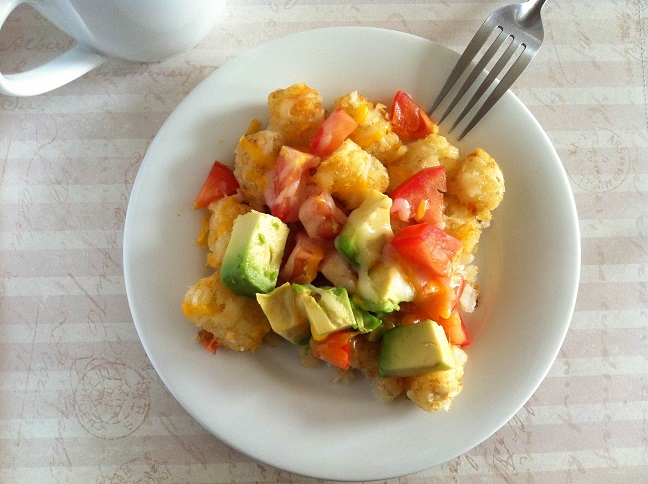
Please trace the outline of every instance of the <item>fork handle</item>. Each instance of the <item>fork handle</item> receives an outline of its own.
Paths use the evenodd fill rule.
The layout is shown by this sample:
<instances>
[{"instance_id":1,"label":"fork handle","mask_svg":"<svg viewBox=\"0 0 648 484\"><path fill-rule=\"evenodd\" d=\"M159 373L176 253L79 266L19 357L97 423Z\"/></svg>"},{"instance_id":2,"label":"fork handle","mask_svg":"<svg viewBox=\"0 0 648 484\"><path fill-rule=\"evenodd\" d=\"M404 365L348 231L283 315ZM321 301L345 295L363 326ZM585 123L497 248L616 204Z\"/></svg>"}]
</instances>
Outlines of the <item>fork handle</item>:
<instances>
[{"instance_id":1,"label":"fork handle","mask_svg":"<svg viewBox=\"0 0 648 484\"><path fill-rule=\"evenodd\" d=\"M542 7L545 5L546 0L529 0L522 4L521 4L517 20L522 25L530 23L534 21L540 17Z\"/></svg>"}]
</instances>

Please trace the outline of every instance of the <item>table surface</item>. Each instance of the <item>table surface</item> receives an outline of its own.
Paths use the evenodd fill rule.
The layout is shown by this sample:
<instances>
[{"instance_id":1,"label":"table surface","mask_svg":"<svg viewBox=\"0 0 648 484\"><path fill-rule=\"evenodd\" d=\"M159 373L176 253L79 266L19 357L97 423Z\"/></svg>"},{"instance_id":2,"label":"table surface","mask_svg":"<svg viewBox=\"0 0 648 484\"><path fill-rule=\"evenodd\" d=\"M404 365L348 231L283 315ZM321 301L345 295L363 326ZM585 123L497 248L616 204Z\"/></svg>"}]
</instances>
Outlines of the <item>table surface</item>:
<instances>
[{"instance_id":1,"label":"table surface","mask_svg":"<svg viewBox=\"0 0 648 484\"><path fill-rule=\"evenodd\" d=\"M162 123L192 88L229 59L270 39L293 32L324 26L349 25L374 26L413 33L461 52L478 26L500 2L463 1L335 2L331 6L315 0L231 0L218 24L198 46L186 54L152 65L112 60L78 80L51 93L29 98L0 97L0 482L117 482L302 481L306 479L249 459L209 434L184 411L163 385L142 348L128 308L122 266L123 226L129 195L142 158ZM582 274L575 314L560 353L546 379L518 414L489 439L452 461L420 473L402 477L402 481L636 482L648 479L648 99L648 6L642 0L553 1L544 6L545 44L513 89L547 131L568 173L578 209L582 242ZM69 48L74 43L25 4L13 12L0 32L0 72L14 72L37 64ZM92 427L79 410L80 385L100 395L93 411L106 414L106 426ZM147 410L119 420L109 418L130 397Z\"/></svg>"}]
</instances>

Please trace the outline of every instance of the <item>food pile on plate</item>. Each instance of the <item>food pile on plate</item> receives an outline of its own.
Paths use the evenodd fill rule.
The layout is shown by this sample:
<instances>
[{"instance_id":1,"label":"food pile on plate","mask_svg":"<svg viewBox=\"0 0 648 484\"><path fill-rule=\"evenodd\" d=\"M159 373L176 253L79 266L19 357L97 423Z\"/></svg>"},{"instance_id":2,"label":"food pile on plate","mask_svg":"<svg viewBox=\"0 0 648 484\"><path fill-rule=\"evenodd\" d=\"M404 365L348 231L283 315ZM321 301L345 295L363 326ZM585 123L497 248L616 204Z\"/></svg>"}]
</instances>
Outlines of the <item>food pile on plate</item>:
<instances>
[{"instance_id":1,"label":"food pile on plate","mask_svg":"<svg viewBox=\"0 0 648 484\"><path fill-rule=\"evenodd\" d=\"M199 338L208 350L254 351L265 341L274 344L278 336L299 347L304 365L323 360L337 369L339 379L358 371L375 378L379 396L387 401L404 394L426 411L447 410L460 391L467 356L462 348L471 342L461 313L474 311L478 297L477 268L473 263L481 232L491 224L491 212L504 198L504 177L496 161L480 148L460 160L459 150L438 134L438 127L406 92L397 91L390 107L371 102L355 91L336 99L327 111L319 92L301 83L268 95L269 123L265 128L255 119L235 149L234 169L215 161L193 208L207 210L197 242L208 250L206 263L214 272L188 289L181 306L186 317L200 327Z\"/></svg>"}]
</instances>

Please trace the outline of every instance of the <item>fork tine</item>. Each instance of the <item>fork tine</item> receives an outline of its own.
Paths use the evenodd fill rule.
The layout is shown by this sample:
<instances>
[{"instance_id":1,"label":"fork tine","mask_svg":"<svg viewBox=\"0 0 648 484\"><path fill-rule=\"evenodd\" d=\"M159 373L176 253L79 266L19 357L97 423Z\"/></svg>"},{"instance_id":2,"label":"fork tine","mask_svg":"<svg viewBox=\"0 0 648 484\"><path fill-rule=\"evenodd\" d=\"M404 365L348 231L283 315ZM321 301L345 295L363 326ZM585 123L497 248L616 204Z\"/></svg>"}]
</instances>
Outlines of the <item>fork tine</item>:
<instances>
[{"instance_id":1,"label":"fork tine","mask_svg":"<svg viewBox=\"0 0 648 484\"><path fill-rule=\"evenodd\" d=\"M479 51L481 47L491 34L497 27L490 25L487 20L480 28L470 42L461 56L433 104L430 114L436 109L451 89L452 87Z\"/></svg>"},{"instance_id":2,"label":"fork tine","mask_svg":"<svg viewBox=\"0 0 648 484\"><path fill-rule=\"evenodd\" d=\"M435 100L429 112L430 117L452 90L455 92L439 120L439 125L463 101L469 91L475 90L448 131L452 132L466 117L473 109L477 112L464 126L463 131L457 139L461 140L498 101L528 65L535 56L543 41L544 33L540 11L547 0L526 0L522 3L505 5L494 10L476 33L459 59ZM475 66L469 69L469 66L482 49L486 49L482 57L475 61ZM512 39L498 59L496 55L507 43L508 39ZM460 88L458 82L465 73L466 77ZM490 71L485 70L492 61L494 65ZM483 71L484 77L481 83L477 82ZM494 40L487 42L495 32ZM478 106L482 98L486 99Z\"/></svg>"},{"instance_id":3,"label":"fork tine","mask_svg":"<svg viewBox=\"0 0 648 484\"><path fill-rule=\"evenodd\" d=\"M517 50L521 44L514 39L505 51L495 64L492 69L473 95L450 129L450 131L453 131L459 123L463 120L467 113L471 110L493 82Z\"/></svg>"},{"instance_id":4,"label":"fork tine","mask_svg":"<svg viewBox=\"0 0 648 484\"><path fill-rule=\"evenodd\" d=\"M479 121L483 116L502 96L519 76L535 56L536 52L527 52L526 45L524 50L520 55L483 104L468 125L463 130L458 139L461 140Z\"/></svg>"},{"instance_id":5,"label":"fork tine","mask_svg":"<svg viewBox=\"0 0 648 484\"><path fill-rule=\"evenodd\" d=\"M500 26L496 30L500 29L500 32L496 38L466 79L463 84L454 97L454 98L444 113L440 118L438 122L440 124L455 107L473 84L476 79L484 69L493 56L509 36L504 34Z\"/></svg>"}]
</instances>

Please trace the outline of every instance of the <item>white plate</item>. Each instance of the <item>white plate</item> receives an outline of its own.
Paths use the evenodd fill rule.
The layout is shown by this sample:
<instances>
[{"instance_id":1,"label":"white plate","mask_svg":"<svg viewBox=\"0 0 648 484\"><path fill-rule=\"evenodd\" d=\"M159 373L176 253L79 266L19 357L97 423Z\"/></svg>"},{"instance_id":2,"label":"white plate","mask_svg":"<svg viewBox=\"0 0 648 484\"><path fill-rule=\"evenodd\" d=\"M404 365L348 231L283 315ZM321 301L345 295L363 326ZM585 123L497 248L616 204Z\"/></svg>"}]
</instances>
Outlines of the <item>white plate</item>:
<instances>
[{"instance_id":1,"label":"white plate","mask_svg":"<svg viewBox=\"0 0 648 484\"><path fill-rule=\"evenodd\" d=\"M510 92L459 145L462 156L481 146L497 159L506 176L506 195L503 203L494 213L494 224L484 233L479 252L481 299L477 310L467 321L472 338L462 392L448 413L427 414L406 399L387 406L373 396L371 382L361 376L348 385L330 383L331 368L305 369L300 364L296 349L287 343L277 348L264 347L254 355L222 351L214 357L195 343L196 328L186 321L179 308L186 288L205 274L205 252L194 245L202 214L192 211L192 204L214 159L231 164L236 143L252 118L267 119L266 100L270 91L302 81L319 90L328 106L337 97L353 90L388 104L398 88L408 92L423 105L429 105L459 55L430 41L398 32L368 28L344 27L307 31L268 42L228 62L197 86L170 116L151 145L139 171L129 204L124 237L124 267L127 292L135 324L147 354L167 387L192 416L217 437L252 458L288 471L319 478L350 480L382 479L419 471L447 461L471 449L503 426L524 404L539 385L557 355L571 319L578 287L580 247L576 210L566 174L546 134L519 100Z\"/></svg>"}]
</instances>

